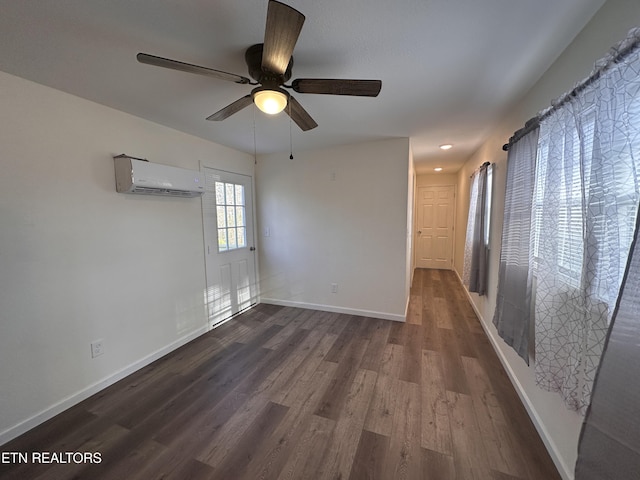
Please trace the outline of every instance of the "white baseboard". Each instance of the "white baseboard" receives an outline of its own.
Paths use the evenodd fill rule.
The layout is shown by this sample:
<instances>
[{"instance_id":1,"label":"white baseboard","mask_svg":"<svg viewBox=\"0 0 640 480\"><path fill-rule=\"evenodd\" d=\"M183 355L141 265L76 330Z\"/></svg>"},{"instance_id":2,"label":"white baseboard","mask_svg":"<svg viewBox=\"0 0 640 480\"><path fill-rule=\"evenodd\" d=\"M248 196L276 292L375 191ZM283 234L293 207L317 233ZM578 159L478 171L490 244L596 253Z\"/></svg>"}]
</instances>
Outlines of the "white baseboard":
<instances>
[{"instance_id":1,"label":"white baseboard","mask_svg":"<svg viewBox=\"0 0 640 480\"><path fill-rule=\"evenodd\" d=\"M402 322L406 322L406 315L402 315L389 313L342 307L338 307L330 305L315 304L309 303L261 297L260 302L263 303L284 306L311 309L345 314L362 316Z\"/></svg>"},{"instance_id":2,"label":"white baseboard","mask_svg":"<svg viewBox=\"0 0 640 480\"><path fill-rule=\"evenodd\" d=\"M2 445L43 423L53 417L93 395L178 348L205 333L208 331L208 326L203 326L195 331L161 348L139 360L75 393L50 406L36 414L5 430L0 433L0 445Z\"/></svg>"},{"instance_id":3,"label":"white baseboard","mask_svg":"<svg viewBox=\"0 0 640 480\"><path fill-rule=\"evenodd\" d=\"M497 340L480 312L473 301L469 291L464 286L460 274L454 269L457 277L465 292L472 307L479 319L484 331L490 342L518 395L529 415L533 423L559 472L564 480L574 480L574 476L573 469L569 467L559 453L556 445L530 399L502 351L498 346Z\"/></svg>"}]
</instances>

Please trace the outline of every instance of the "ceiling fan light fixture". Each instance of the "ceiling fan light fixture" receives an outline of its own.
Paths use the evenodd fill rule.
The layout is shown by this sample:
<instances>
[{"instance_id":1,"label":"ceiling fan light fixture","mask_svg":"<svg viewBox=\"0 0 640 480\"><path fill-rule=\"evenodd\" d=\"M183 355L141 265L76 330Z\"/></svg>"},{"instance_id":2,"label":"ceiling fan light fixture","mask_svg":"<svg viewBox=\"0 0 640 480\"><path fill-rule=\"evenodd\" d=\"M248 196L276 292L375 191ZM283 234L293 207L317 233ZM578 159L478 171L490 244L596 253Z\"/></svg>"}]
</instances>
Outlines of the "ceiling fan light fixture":
<instances>
[{"instance_id":1,"label":"ceiling fan light fixture","mask_svg":"<svg viewBox=\"0 0 640 480\"><path fill-rule=\"evenodd\" d=\"M257 89L253 92L253 99L256 106L265 113L272 115L279 113L287 106L288 100L288 94L280 89L273 89L265 88L263 89Z\"/></svg>"}]
</instances>

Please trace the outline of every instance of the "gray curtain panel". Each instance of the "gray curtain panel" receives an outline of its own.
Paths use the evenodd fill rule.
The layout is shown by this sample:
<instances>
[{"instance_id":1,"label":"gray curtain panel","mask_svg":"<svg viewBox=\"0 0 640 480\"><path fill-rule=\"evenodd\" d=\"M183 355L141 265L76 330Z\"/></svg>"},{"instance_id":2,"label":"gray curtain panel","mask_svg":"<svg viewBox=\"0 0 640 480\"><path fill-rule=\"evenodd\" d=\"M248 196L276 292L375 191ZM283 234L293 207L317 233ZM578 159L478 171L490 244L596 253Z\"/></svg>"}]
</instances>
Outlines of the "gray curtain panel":
<instances>
[{"instance_id":1,"label":"gray curtain panel","mask_svg":"<svg viewBox=\"0 0 640 480\"><path fill-rule=\"evenodd\" d=\"M529 364L529 343L530 339L532 280L530 265L531 223L532 201L535 183L535 167L539 129L535 129L512 145L508 153L504 219L496 306L493 321L500 336Z\"/></svg>"},{"instance_id":2,"label":"gray curtain panel","mask_svg":"<svg viewBox=\"0 0 640 480\"><path fill-rule=\"evenodd\" d=\"M620 299L613 317L608 338L594 385L591 404L587 412L580 437L578 457L575 474L575 480L612 480L640 478L640 382L638 378L640 367L640 246L637 227L631 255L622 287Z\"/></svg>"},{"instance_id":3,"label":"gray curtain panel","mask_svg":"<svg viewBox=\"0 0 640 480\"><path fill-rule=\"evenodd\" d=\"M469 218L468 225L465 258L468 270L468 290L482 295L486 294L487 280L488 250L488 246L485 241L485 233L487 218L487 171L490 165L485 162L474 175L472 182L472 198L470 204Z\"/></svg>"}]
</instances>

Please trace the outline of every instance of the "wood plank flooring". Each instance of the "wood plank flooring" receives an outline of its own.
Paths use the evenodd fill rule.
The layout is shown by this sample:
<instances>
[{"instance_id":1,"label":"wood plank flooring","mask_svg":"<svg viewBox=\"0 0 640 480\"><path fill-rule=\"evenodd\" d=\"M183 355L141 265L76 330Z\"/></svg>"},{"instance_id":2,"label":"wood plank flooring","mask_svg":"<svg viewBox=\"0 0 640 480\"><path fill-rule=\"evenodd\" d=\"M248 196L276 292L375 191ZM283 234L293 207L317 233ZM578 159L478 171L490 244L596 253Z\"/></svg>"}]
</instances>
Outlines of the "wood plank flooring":
<instances>
[{"instance_id":1,"label":"wood plank flooring","mask_svg":"<svg viewBox=\"0 0 640 480\"><path fill-rule=\"evenodd\" d=\"M416 270L407 323L262 304L99 393L0 448L3 452L97 452L101 453L100 464L47 464L29 463L0 464L0 479L29 479L313 479L551 480L560 478L552 462L481 327L453 271Z\"/></svg>"}]
</instances>

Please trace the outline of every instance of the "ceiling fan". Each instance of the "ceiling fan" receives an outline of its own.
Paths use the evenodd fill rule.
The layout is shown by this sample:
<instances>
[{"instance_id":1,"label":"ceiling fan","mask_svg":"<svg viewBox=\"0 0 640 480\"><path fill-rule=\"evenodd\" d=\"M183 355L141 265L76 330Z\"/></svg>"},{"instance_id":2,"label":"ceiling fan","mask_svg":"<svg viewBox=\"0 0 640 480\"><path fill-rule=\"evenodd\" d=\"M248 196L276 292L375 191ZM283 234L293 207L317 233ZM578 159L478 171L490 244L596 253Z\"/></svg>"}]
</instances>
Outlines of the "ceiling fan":
<instances>
[{"instance_id":1,"label":"ceiling fan","mask_svg":"<svg viewBox=\"0 0 640 480\"><path fill-rule=\"evenodd\" d=\"M318 79L303 78L294 80L290 85L284 84L291 78L293 62L292 54L305 19L304 15L291 7L275 0L269 0L264 40L264 44L257 44L248 48L245 53L249 74L255 81L239 75L143 53L137 53L137 60L141 63L208 76L241 84L258 85L251 93L235 101L207 118L207 120L221 121L253 103L265 113L275 114L284 110L304 132L314 128L318 125L299 102L283 88L302 93L377 97L381 89L381 80Z\"/></svg>"}]
</instances>

